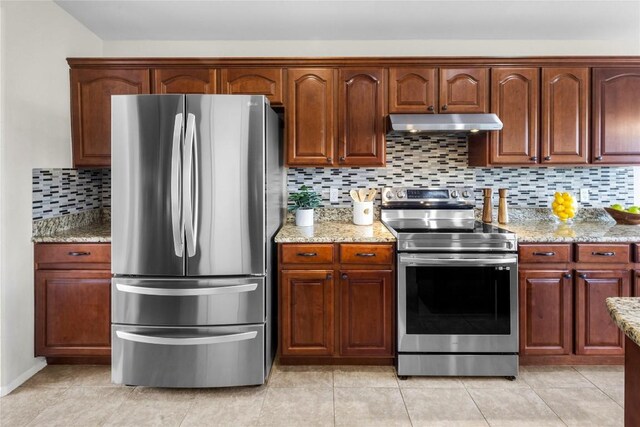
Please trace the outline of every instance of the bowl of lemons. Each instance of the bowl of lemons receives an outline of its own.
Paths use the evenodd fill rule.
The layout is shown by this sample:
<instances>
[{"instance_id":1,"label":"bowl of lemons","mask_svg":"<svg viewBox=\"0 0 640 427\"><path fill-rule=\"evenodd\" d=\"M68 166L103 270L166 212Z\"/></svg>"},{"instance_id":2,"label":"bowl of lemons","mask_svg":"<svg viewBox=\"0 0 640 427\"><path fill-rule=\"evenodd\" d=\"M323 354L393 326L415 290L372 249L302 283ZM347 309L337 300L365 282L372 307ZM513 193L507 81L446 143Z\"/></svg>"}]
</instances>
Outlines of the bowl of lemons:
<instances>
[{"instance_id":1,"label":"bowl of lemons","mask_svg":"<svg viewBox=\"0 0 640 427\"><path fill-rule=\"evenodd\" d=\"M628 225L640 225L640 206L632 206L626 209L621 204L615 204L608 208L604 208L609 215L615 220L617 224Z\"/></svg>"},{"instance_id":2,"label":"bowl of lemons","mask_svg":"<svg viewBox=\"0 0 640 427\"><path fill-rule=\"evenodd\" d=\"M554 216L564 223L572 221L576 214L578 209L578 205L574 196L567 192L555 192L553 202L552 200L551 206Z\"/></svg>"}]
</instances>

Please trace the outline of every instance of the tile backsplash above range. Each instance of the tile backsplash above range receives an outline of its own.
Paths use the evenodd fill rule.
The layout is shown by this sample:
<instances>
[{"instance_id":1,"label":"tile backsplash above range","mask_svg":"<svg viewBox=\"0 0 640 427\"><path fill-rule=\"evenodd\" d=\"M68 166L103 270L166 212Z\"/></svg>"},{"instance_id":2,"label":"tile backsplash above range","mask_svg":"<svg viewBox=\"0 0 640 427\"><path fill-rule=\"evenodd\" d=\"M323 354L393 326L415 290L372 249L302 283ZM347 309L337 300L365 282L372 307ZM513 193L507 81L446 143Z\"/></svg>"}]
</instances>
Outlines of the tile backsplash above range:
<instances>
[{"instance_id":1,"label":"tile backsplash above range","mask_svg":"<svg viewBox=\"0 0 640 427\"><path fill-rule=\"evenodd\" d=\"M468 167L468 144L465 137L444 137L411 136L409 137L387 137L387 168L289 168L287 190L294 191L303 184L312 186L318 191L322 191L323 206L347 207L352 205L348 192L350 188L378 188L386 186L470 186L474 188L476 206L482 206L482 187L508 188L508 202L510 206L531 207L548 207L555 191L569 191L578 194L580 189L589 189L589 201L579 201L580 205L586 207L602 207L615 203L632 204L634 200L634 167L524 167L480 168ZM339 189L339 202L329 202L329 193L331 186ZM499 202L496 194L493 203Z\"/></svg>"}]
</instances>

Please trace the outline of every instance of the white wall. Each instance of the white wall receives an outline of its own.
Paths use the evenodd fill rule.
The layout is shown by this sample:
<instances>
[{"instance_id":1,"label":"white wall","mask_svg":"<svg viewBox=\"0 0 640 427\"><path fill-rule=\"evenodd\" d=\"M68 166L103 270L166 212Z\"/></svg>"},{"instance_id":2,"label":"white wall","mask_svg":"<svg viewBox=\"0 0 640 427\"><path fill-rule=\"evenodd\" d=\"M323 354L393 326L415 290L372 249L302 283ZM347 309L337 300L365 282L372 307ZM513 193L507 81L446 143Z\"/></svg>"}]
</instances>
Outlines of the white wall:
<instances>
[{"instance_id":1,"label":"white wall","mask_svg":"<svg viewBox=\"0 0 640 427\"><path fill-rule=\"evenodd\" d=\"M194 57L259 56L525 56L548 55L640 55L640 40L499 40L406 40L384 41L355 41L351 40L335 41L294 41L262 40L253 41L104 41L104 55L116 57L141 56L190 56Z\"/></svg>"},{"instance_id":2,"label":"white wall","mask_svg":"<svg viewBox=\"0 0 640 427\"><path fill-rule=\"evenodd\" d=\"M5 1L0 2L1 81L0 86L0 325L0 395L6 394L44 366L44 361L33 357L34 306L33 277L33 249L31 241L31 176L33 167L71 167L71 152L69 98L69 78L66 56L102 56L102 41L58 6L48 0L35 2Z\"/></svg>"}]
</instances>

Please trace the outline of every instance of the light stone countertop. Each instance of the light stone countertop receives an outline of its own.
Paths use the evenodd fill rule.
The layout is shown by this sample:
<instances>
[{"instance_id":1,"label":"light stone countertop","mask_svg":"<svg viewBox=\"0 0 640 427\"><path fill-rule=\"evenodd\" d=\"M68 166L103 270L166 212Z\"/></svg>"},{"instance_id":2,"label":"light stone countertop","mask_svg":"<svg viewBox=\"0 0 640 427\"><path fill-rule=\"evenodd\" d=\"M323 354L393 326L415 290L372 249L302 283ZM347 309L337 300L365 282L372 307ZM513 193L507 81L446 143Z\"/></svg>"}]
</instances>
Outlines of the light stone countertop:
<instances>
[{"instance_id":1,"label":"light stone countertop","mask_svg":"<svg viewBox=\"0 0 640 427\"><path fill-rule=\"evenodd\" d=\"M614 222L604 221L577 221L571 224L565 224L548 221L521 220L503 224L494 223L492 224L516 233L518 243L561 243L584 242L603 242L640 243L640 226L632 225L618 225Z\"/></svg>"},{"instance_id":2,"label":"light stone countertop","mask_svg":"<svg viewBox=\"0 0 640 427\"><path fill-rule=\"evenodd\" d=\"M632 297L611 297L606 299L606 304L609 312L612 318L619 328L633 341L638 345L640 345L640 298Z\"/></svg>"},{"instance_id":3,"label":"light stone countertop","mask_svg":"<svg viewBox=\"0 0 640 427\"><path fill-rule=\"evenodd\" d=\"M307 227L299 227L291 222L287 222L275 236L275 243L314 243L323 242L327 243L340 242L395 242L396 238L391 233L380 221L374 221L372 225L368 226L364 226L356 225L351 222L341 221L328 221L324 222L316 222L313 226Z\"/></svg>"},{"instance_id":4,"label":"light stone countertop","mask_svg":"<svg viewBox=\"0 0 640 427\"><path fill-rule=\"evenodd\" d=\"M88 243L111 242L111 227L109 222L96 222L62 230L54 230L49 233L37 234L33 235L32 241L36 243L71 243L75 242L79 243L83 242Z\"/></svg>"}]
</instances>

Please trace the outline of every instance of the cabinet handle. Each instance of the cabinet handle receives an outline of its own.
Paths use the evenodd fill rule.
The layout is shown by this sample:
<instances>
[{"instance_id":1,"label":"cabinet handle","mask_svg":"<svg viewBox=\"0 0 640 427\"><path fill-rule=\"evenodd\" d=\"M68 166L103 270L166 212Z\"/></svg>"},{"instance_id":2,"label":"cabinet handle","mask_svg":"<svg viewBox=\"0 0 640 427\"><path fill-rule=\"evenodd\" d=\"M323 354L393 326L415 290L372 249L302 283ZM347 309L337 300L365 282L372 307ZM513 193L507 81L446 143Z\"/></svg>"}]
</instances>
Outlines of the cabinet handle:
<instances>
[{"instance_id":1,"label":"cabinet handle","mask_svg":"<svg viewBox=\"0 0 640 427\"><path fill-rule=\"evenodd\" d=\"M331 275L330 273L326 275L326 279L329 280L333 279L332 278L332 273Z\"/></svg>"},{"instance_id":2,"label":"cabinet handle","mask_svg":"<svg viewBox=\"0 0 640 427\"><path fill-rule=\"evenodd\" d=\"M578 273L578 277L582 279L586 279L587 277L588 276L584 273Z\"/></svg>"},{"instance_id":3,"label":"cabinet handle","mask_svg":"<svg viewBox=\"0 0 640 427\"><path fill-rule=\"evenodd\" d=\"M599 156L595 157L595 160L598 161L602 161L603 159L603 157L602 156Z\"/></svg>"},{"instance_id":4,"label":"cabinet handle","mask_svg":"<svg viewBox=\"0 0 640 427\"><path fill-rule=\"evenodd\" d=\"M377 255L374 253L356 253L356 256L361 257L374 257Z\"/></svg>"},{"instance_id":5,"label":"cabinet handle","mask_svg":"<svg viewBox=\"0 0 640 427\"><path fill-rule=\"evenodd\" d=\"M431 112L435 111L434 110L434 106L433 105L429 105L431 106L428 106L427 110Z\"/></svg>"},{"instance_id":6,"label":"cabinet handle","mask_svg":"<svg viewBox=\"0 0 640 427\"><path fill-rule=\"evenodd\" d=\"M449 105L445 104L442 106L442 110L444 111L448 110L448 106Z\"/></svg>"},{"instance_id":7,"label":"cabinet handle","mask_svg":"<svg viewBox=\"0 0 640 427\"><path fill-rule=\"evenodd\" d=\"M545 156L544 159L545 161L549 161L551 160L551 156Z\"/></svg>"},{"instance_id":8,"label":"cabinet handle","mask_svg":"<svg viewBox=\"0 0 640 427\"><path fill-rule=\"evenodd\" d=\"M348 279L348 275L346 274L342 274L341 277L343 279Z\"/></svg>"},{"instance_id":9,"label":"cabinet handle","mask_svg":"<svg viewBox=\"0 0 640 427\"><path fill-rule=\"evenodd\" d=\"M572 277L572 275L568 273L564 273L566 274L563 274L563 277L566 279L571 279Z\"/></svg>"},{"instance_id":10,"label":"cabinet handle","mask_svg":"<svg viewBox=\"0 0 640 427\"><path fill-rule=\"evenodd\" d=\"M344 156L340 156L339 159L340 162L344 162L346 160Z\"/></svg>"},{"instance_id":11,"label":"cabinet handle","mask_svg":"<svg viewBox=\"0 0 640 427\"><path fill-rule=\"evenodd\" d=\"M317 256L317 253L313 252L304 252L300 253L297 253L297 256L306 257L313 257Z\"/></svg>"},{"instance_id":12,"label":"cabinet handle","mask_svg":"<svg viewBox=\"0 0 640 427\"><path fill-rule=\"evenodd\" d=\"M71 256L88 256L92 253L88 252L68 252L68 255Z\"/></svg>"},{"instance_id":13,"label":"cabinet handle","mask_svg":"<svg viewBox=\"0 0 640 427\"><path fill-rule=\"evenodd\" d=\"M328 163L331 163L333 161L332 157L327 157L326 159Z\"/></svg>"},{"instance_id":14,"label":"cabinet handle","mask_svg":"<svg viewBox=\"0 0 640 427\"><path fill-rule=\"evenodd\" d=\"M530 157L530 160L535 162L536 160L537 162L538 158L537 156L534 156Z\"/></svg>"},{"instance_id":15,"label":"cabinet handle","mask_svg":"<svg viewBox=\"0 0 640 427\"><path fill-rule=\"evenodd\" d=\"M610 257L615 256L615 252L592 252L592 255L597 256L601 256Z\"/></svg>"},{"instance_id":16,"label":"cabinet handle","mask_svg":"<svg viewBox=\"0 0 640 427\"><path fill-rule=\"evenodd\" d=\"M553 256L557 254L554 252L533 252L533 255L536 256Z\"/></svg>"}]
</instances>

